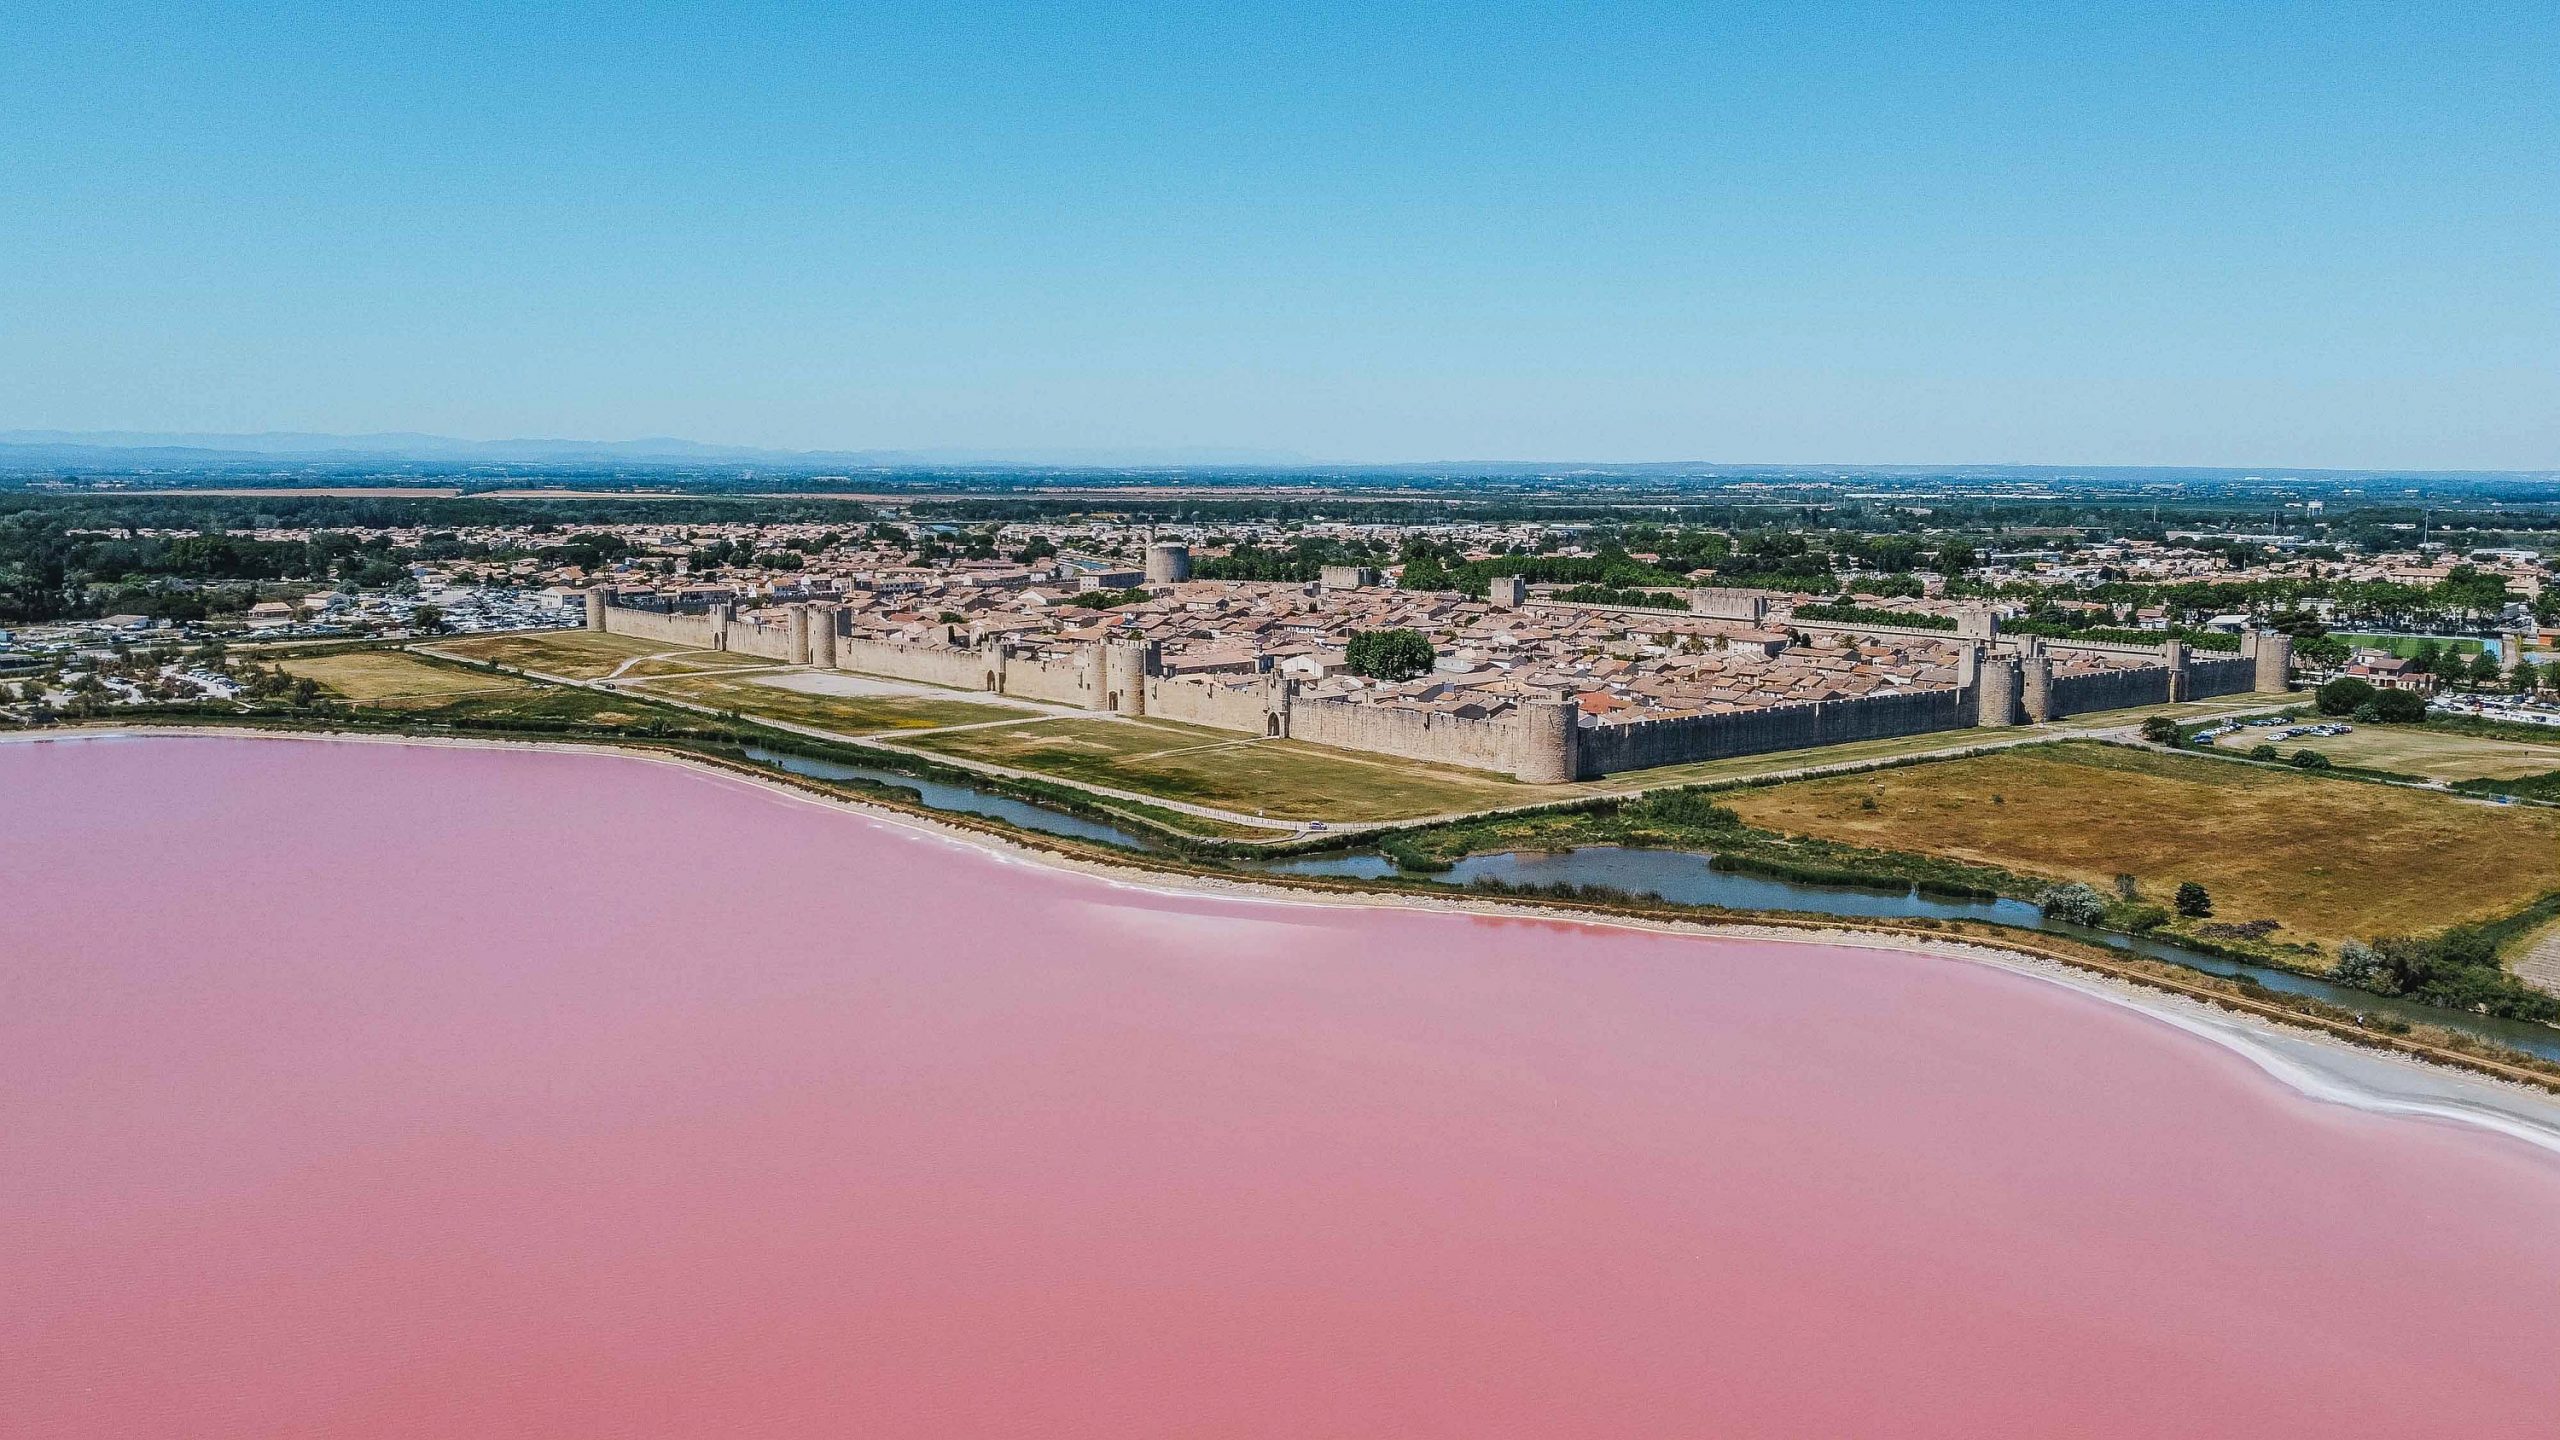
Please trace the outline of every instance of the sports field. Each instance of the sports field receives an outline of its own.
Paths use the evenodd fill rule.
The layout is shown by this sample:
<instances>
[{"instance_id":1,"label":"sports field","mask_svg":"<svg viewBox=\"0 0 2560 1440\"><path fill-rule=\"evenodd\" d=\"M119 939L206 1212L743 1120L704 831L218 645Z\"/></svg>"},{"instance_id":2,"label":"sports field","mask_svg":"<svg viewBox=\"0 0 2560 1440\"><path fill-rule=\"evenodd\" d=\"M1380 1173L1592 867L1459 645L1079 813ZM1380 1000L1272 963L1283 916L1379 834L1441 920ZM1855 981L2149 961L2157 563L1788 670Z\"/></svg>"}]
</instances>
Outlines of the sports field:
<instances>
[{"instance_id":1,"label":"sports field","mask_svg":"<svg viewBox=\"0 0 2560 1440\"><path fill-rule=\"evenodd\" d=\"M2331 737L2302 737L2280 741L2266 740L2267 732L2242 729L2215 741L2220 748L2244 752L2259 743L2273 743L2287 758L2300 749L2316 750L2338 764L2450 782L2471 779L2516 779L2560 770L2560 742L2545 744L2433 730L2407 725L2358 724L2349 734Z\"/></svg>"},{"instance_id":2,"label":"sports field","mask_svg":"<svg viewBox=\"0 0 2560 1440\"><path fill-rule=\"evenodd\" d=\"M2109 889L2117 874L2135 875L2146 897L2166 902L2181 881L2196 880L2213 894L2217 921L2274 920L2290 939L2322 942L2427 931L2511 912L2553 886L2560 873L2560 811L2481 804L2437 793L2085 742L2068 742L1860 775L1788 782L1726 799L1745 820L1768 829L1886 849L1936 854Z\"/></svg>"},{"instance_id":3,"label":"sports field","mask_svg":"<svg viewBox=\"0 0 2560 1440\"><path fill-rule=\"evenodd\" d=\"M1497 775L1150 719L1093 719L1052 720L915 737L908 745L944 755L1244 813L1294 820L1363 821L1399 819L1561 798L1554 788L1525 785Z\"/></svg>"},{"instance_id":4,"label":"sports field","mask_svg":"<svg viewBox=\"0 0 2560 1440\"><path fill-rule=\"evenodd\" d=\"M787 688L750 677L697 675L655 679L637 688L642 693L664 695L749 716L784 721L850 735L898 731L1031 718L1041 713L1014 707L920 694L830 694Z\"/></svg>"},{"instance_id":5,"label":"sports field","mask_svg":"<svg viewBox=\"0 0 2560 1440\"><path fill-rule=\"evenodd\" d=\"M527 682L504 676L433 665L397 651L378 650L282 660L277 667L294 676L313 680L341 698L357 704L378 705L412 701L439 701L460 696L494 694L529 688Z\"/></svg>"}]
</instances>

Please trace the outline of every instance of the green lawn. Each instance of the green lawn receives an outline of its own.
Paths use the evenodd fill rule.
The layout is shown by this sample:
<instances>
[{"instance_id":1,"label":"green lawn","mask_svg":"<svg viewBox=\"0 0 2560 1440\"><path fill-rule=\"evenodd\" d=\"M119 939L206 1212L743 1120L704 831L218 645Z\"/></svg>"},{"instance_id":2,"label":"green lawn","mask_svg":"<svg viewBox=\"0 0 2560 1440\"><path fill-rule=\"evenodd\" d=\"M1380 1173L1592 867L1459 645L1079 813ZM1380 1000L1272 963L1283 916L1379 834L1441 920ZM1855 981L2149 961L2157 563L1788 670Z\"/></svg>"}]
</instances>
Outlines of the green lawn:
<instances>
[{"instance_id":1,"label":"green lawn","mask_svg":"<svg viewBox=\"0 0 2560 1440\"><path fill-rule=\"evenodd\" d=\"M922 736L907 742L917 749L1170 799L1292 820L1365 821L1399 819L1561 798L1575 792L1565 787L1527 786L1502 776L1163 721L1078 718Z\"/></svg>"}]
</instances>

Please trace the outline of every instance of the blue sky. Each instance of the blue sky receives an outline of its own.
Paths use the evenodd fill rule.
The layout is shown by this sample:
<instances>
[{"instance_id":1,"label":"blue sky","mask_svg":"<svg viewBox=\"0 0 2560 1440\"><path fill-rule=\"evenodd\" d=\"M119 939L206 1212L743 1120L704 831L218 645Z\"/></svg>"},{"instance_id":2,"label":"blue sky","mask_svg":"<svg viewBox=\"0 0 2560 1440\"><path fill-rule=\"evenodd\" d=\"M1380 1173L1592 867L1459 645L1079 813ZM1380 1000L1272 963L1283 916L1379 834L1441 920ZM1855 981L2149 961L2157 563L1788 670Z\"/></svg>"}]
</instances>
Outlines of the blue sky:
<instances>
[{"instance_id":1,"label":"blue sky","mask_svg":"<svg viewBox=\"0 0 2560 1440\"><path fill-rule=\"evenodd\" d=\"M672 435L761 446L1061 451L1228 447L1332 459L1518 458L2560 467L2560 5L2284 5L879 6L38 4L0 6L0 428L423 431L475 437Z\"/></svg>"}]
</instances>

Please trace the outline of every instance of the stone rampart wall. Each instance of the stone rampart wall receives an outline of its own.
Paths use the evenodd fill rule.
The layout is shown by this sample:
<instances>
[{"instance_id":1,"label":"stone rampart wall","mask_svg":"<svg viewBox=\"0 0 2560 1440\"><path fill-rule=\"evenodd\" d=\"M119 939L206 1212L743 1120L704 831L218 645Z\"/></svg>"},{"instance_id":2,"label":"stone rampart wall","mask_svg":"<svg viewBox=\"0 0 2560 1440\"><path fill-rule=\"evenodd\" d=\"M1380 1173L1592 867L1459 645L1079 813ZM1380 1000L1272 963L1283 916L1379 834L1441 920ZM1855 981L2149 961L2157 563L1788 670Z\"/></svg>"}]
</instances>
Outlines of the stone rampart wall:
<instances>
[{"instance_id":1,"label":"stone rampart wall","mask_svg":"<svg viewBox=\"0 0 2560 1440\"><path fill-rule=\"evenodd\" d=\"M2256 688L2256 660L2252 657L2198 659L2191 652L2188 663L2189 682L2188 699L2199 699L2250 692Z\"/></svg>"},{"instance_id":2,"label":"stone rampart wall","mask_svg":"<svg viewBox=\"0 0 2560 1440\"><path fill-rule=\"evenodd\" d=\"M1824 633L1855 635L1866 634L1915 638L1950 645L1958 644L1961 638L1956 630L1840 622L1790 617L1782 621L1771 621L1772 628L1782 627L1811 634Z\"/></svg>"},{"instance_id":3,"label":"stone rampart wall","mask_svg":"<svg viewBox=\"0 0 2560 1440\"><path fill-rule=\"evenodd\" d=\"M1004 693L1024 698L1091 709L1101 709L1105 698L1097 686L1100 667L1077 655L1043 659L1026 655L1008 655L1001 670Z\"/></svg>"},{"instance_id":4,"label":"stone rampart wall","mask_svg":"<svg viewBox=\"0 0 2560 1440\"><path fill-rule=\"evenodd\" d=\"M1153 678L1146 681L1145 711L1148 716L1257 735L1269 734L1268 686L1262 675L1241 676Z\"/></svg>"},{"instance_id":5,"label":"stone rampart wall","mask_svg":"<svg viewBox=\"0 0 2560 1440\"><path fill-rule=\"evenodd\" d=\"M2070 674L2053 673L2046 689L2052 718L2167 702L2170 672L2164 664L2143 667Z\"/></svg>"},{"instance_id":6,"label":"stone rampart wall","mask_svg":"<svg viewBox=\"0 0 2560 1440\"><path fill-rule=\"evenodd\" d=\"M1510 715L1488 719L1467 719L1429 711L1371 706L1346 700L1297 698L1290 708L1289 732L1292 737L1312 743L1399 756L1429 762L1513 774L1523 768L1522 729Z\"/></svg>"},{"instance_id":7,"label":"stone rampart wall","mask_svg":"<svg viewBox=\"0 0 2560 1440\"><path fill-rule=\"evenodd\" d=\"M784 663L802 663L806 658L794 654L786 626L782 624L764 624L752 621L736 620L727 623L726 648L741 653L774 660Z\"/></svg>"},{"instance_id":8,"label":"stone rampart wall","mask_svg":"<svg viewBox=\"0 0 2560 1440\"><path fill-rule=\"evenodd\" d=\"M993 687L991 654L975 650L909 645L849 636L838 639L837 669L960 689L984 691Z\"/></svg>"},{"instance_id":9,"label":"stone rampart wall","mask_svg":"<svg viewBox=\"0 0 2560 1440\"><path fill-rule=\"evenodd\" d=\"M1586 777L1713 759L1962 728L1973 724L1974 704L1971 691L1953 688L1877 695L1853 699L1778 706L1736 712L1673 717L1587 727L1580 732L1580 772Z\"/></svg>"},{"instance_id":10,"label":"stone rampart wall","mask_svg":"<svg viewBox=\"0 0 2560 1440\"><path fill-rule=\"evenodd\" d=\"M605 607L606 632L678 646L697 648L718 648L718 628L722 622L713 615L702 613L673 613L615 605Z\"/></svg>"}]
</instances>

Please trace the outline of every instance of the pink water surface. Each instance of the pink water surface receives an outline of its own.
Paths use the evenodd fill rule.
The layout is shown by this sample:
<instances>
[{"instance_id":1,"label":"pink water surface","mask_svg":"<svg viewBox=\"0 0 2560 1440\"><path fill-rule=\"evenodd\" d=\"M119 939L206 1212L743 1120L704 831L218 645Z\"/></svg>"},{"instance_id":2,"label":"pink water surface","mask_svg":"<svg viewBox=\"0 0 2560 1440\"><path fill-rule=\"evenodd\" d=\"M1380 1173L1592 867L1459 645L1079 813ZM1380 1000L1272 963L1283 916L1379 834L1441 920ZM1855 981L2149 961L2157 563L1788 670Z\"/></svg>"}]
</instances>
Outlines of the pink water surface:
<instances>
[{"instance_id":1,"label":"pink water surface","mask_svg":"<svg viewBox=\"0 0 2560 1440\"><path fill-rule=\"evenodd\" d=\"M1034 867L685 769L624 758L198 738L0 746L0 1432L18 1436L2545 1436L2560 1432L2560 1165L2516 1140L2307 1101L2209 1043L2057 986L1947 960L1455 917L1167 897Z\"/></svg>"}]
</instances>

